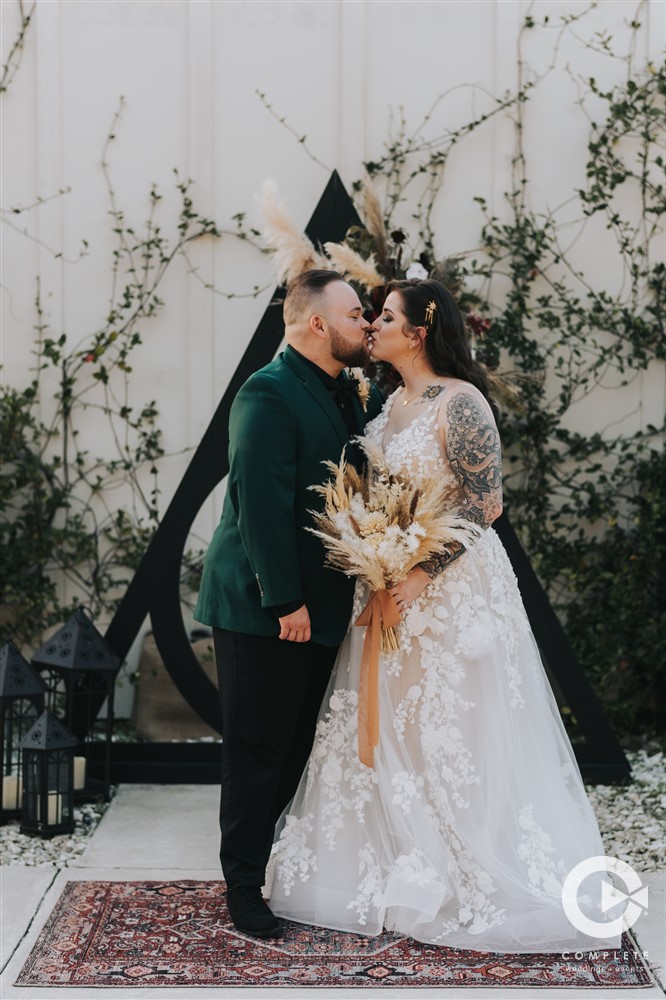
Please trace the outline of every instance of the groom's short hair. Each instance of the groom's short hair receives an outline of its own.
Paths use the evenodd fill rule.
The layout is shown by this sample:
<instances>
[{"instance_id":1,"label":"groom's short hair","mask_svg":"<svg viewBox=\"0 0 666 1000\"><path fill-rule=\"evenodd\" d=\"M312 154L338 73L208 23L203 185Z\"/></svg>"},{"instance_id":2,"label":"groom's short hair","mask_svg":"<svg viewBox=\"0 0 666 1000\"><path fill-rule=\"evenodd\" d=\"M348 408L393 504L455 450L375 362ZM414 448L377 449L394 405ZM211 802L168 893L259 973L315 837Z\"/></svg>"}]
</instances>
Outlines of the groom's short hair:
<instances>
[{"instance_id":1,"label":"groom's short hair","mask_svg":"<svg viewBox=\"0 0 666 1000\"><path fill-rule=\"evenodd\" d=\"M336 271L324 269L311 269L303 272L291 281L288 286L283 308L284 321L287 326L303 321L309 320L317 299L328 285L335 281L345 282L345 278Z\"/></svg>"}]
</instances>

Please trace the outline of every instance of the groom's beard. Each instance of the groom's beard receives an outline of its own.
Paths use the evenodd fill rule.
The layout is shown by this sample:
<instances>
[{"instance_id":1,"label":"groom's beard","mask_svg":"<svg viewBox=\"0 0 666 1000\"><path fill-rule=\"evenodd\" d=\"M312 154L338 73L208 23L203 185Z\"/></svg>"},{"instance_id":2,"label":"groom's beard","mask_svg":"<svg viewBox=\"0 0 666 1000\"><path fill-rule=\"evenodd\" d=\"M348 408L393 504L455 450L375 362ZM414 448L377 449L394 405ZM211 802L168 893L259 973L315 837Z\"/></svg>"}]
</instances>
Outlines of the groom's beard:
<instances>
[{"instance_id":1,"label":"groom's beard","mask_svg":"<svg viewBox=\"0 0 666 1000\"><path fill-rule=\"evenodd\" d=\"M334 359L343 363L349 367L365 367L370 358L370 353L367 341L357 344L347 340L334 326L330 326L330 348L331 354Z\"/></svg>"}]
</instances>

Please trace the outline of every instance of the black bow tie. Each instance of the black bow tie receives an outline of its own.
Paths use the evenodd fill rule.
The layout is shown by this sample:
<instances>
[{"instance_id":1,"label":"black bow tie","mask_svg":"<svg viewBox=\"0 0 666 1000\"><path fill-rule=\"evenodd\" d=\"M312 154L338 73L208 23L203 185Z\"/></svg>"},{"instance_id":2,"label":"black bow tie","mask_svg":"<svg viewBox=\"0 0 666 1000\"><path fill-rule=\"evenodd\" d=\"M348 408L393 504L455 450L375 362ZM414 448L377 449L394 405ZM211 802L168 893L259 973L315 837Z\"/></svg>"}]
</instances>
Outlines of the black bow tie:
<instances>
[{"instance_id":1,"label":"black bow tie","mask_svg":"<svg viewBox=\"0 0 666 1000\"><path fill-rule=\"evenodd\" d=\"M345 381L327 383L326 387L331 394L335 395L339 393L348 394L357 394L357 385L353 382L349 380L343 380Z\"/></svg>"}]
</instances>

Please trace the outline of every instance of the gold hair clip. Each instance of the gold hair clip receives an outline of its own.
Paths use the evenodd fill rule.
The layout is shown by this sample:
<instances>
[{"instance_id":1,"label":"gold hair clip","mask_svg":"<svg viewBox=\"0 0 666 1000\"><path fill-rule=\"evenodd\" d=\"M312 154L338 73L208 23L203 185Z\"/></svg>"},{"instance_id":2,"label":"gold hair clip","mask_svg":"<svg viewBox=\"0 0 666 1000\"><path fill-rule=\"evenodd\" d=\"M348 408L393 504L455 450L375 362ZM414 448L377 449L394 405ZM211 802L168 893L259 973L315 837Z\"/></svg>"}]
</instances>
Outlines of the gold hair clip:
<instances>
[{"instance_id":1,"label":"gold hair clip","mask_svg":"<svg viewBox=\"0 0 666 1000\"><path fill-rule=\"evenodd\" d=\"M436 304L434 300L431 300L428 304L425 311L425 325L430 326L433 320L436 309Z\"/></svg>"}]
</instances>

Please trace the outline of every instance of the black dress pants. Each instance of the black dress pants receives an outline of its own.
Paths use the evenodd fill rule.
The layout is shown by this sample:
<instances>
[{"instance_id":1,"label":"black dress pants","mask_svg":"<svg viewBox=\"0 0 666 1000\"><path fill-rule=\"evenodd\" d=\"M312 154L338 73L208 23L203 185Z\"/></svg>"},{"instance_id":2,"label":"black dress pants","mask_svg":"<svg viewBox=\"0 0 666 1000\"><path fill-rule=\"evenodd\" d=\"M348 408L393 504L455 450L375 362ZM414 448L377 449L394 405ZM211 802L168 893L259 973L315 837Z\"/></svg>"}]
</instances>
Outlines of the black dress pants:
<instances>
[{"instance_id":1,"label":"black dress pants","mask_svg":"<svg viewBox=\"0 0 666 1000\"><path fill-rule=\"evenodd\" d=\"M338 649L311 642L296 643L274 638L248 635L215 628L213 632L223 723L222 764L220 811L221 847L220 858L227 886L252 885L260 888L265 882L265 870L272 846L276 821L295 793L312 747L317 718Z\"/></svg>"}]
</instances>

